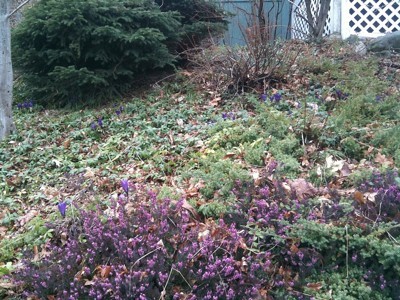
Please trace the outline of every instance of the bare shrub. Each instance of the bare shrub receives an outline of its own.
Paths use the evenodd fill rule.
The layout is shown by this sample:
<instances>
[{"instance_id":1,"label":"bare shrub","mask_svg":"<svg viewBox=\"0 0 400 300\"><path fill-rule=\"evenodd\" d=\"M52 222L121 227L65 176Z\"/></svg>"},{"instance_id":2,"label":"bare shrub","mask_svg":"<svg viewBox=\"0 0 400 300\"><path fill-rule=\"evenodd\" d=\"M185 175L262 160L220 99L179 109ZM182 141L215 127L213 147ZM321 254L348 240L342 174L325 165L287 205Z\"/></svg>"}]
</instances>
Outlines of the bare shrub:
<instances>
[{"instance_id":1,"label":"bare shrub","mask_svg":"<svg viewBox=\"0 0 400 300\"><path fill-rule=\"evenodd\" d=\"M260 28L254 27L246 28L246 44L243 46L224 46L214 45L208 48L201 49L191 55L188 55L189 59L196 70L195 80L207 85L207 88L219 92L224 91L234 95L256 89L266 90L276 82L284 81L288 74L292 73L292 69L299 55L300 50L295 43L288 41L276 40L263 42L263 35Z\"/></svg>"}]
</instances>

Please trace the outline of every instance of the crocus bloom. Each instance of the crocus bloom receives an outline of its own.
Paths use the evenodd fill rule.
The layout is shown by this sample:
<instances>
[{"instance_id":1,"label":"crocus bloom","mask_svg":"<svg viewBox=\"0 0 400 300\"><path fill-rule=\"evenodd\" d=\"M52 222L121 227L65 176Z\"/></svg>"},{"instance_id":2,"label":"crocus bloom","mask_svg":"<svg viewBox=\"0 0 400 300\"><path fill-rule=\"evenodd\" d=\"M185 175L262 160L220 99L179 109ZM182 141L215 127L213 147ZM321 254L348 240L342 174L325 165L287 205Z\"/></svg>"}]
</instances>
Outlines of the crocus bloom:
<instances>
[{"instance_id":1,"label":"crocus bloom","mask_svg":"<svg viewBox=\"0 0 400 300\"><path fill-rule=\"evenodd\" d=\"M118 110L116 112L117 116L120 116L121 112L122 111Z\"/></svg>"},{"instance_id":2,"label":"crocus bloom","mask_svg":"<svg viewBox=\"0 0 400 300\"><path fill-rule=\"evenodd\" d=\"M270 98L271 102L279 102L281 100L282 96L280 93L277 93L273 94Z\"/></svg>"},{"instance_id":3,"label":"crocus bloom","mask_svg":"<svg viewBox=\"0 0 400 300\"><path fill-rule=\"evenodd\" d=\"M231 112L228 114L231 120L235 120L236 118L236 117L235 113Z\"/></svg>"},{"instance_id":4,"label":"crocus bloom","mask_svg":"<svg viewBox=\"0 0 400 300\"><path fill-rule=\"evenodd\" d=\"M91 129L94 130L95 130L97 126L93 121L91 124Z\"/></svg>"},{"instance_id":5,"label":"crocus bloom","mask_svg":"<svg viewBox=\"0 0 400 300\"><path fill-rule=\"evenodd\" d=\"M65 217L66 213L67 204L66 202L62 202L58 204L58 209L63 218Z\"/></svg>"},{"instance_id":6,"label":"crocus bloom","mask_svg":"<svg viewBox=\"0 0 400 300\"><path fill-rule=\"evenodd\" d=\"M123 179L122 181L121 179L121 185L125 193L128 194L129 192L129 181L127 179Z\"/></svg>"},{"instance_id":7,"label":"crocus bloom","mask_svg":"<svg viewBox=\"0 0 400 300\"><path fill-rule=\"evenodd\" d=\"M98 124L101 128L103 126L103 122L101 116L98 120Z\"/></svg>"},{"instance_id":8,"label":"crocus bloom","mask_svg":"<svg viewBox=\"0 0 400 300\"><path fill-rule=\"evenodd\" d=\"M267 95L266 94L262 94L261 93L260 98L262 101L266 101L267 97Z\"/></svg>"}]
</instances>

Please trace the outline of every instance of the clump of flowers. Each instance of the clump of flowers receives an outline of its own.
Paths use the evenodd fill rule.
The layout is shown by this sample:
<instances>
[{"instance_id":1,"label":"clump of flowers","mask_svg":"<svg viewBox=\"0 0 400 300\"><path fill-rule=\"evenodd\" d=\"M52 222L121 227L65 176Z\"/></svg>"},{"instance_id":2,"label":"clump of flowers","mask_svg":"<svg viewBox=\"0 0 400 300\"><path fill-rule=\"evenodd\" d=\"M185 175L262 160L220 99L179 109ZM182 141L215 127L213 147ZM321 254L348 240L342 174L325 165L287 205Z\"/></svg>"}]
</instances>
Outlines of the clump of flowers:
<instances>
[{"instance_id":1,"label":"clump of flowers","mask_svg":"<svg viewBox=\"0 0 400 300\"><path fill-rule=\"evenodd\" d=\"M349 96L349 94L348 93L344 93L343 91L339 89L335 89L335 94L337 98L337 99L342 100L346 100Z\"/></svg>"},{"instance_id":2,"label":"clump of flowers","mask_svg":"<svg viewBox=\"0 0 400 300\"><path fill-rule=\"evenodd\" d=\"M276 103L280 102L281 98L282 100L282 95L278 92L274 93L274 94L270 96L270 101L274 103Z\"/></svg>"},{"instance_id":3,"label":"clump of flowers","mask_svg":"<svg viewBox=\"0 0 400 300\"><path fill-rule=\"evenodd\" d=\"M90 126L92 130L96 130L98 127L101 128L102 128L104 124L103 123L103 118L101 117L100 116L97 120L97 122L92 122Z\"/></svg>"},{"instance_id":4,"label":"clump of flowers","mask_svg":"<svg viewBox=\"0 0 400 300\"><path fill-rule=\"evenodd\" d=\"M17 104L17 108L20 110L24 109L28 109L33 108L34 104L34 103L32 99L30 99L25 101L21 103L19 103Z\"/></svg>"},{"instance_id":5,"label":"clump of flowers","mask_svg":"<svg viewBox=\"0 0 400 300\"><path fill-rule=\"evenodd\" d=\"M373 298L398 299L400 295L398 289L400 273L400 257L396 243L400 235L398 224L400 197L397 172L389 172L384 174L376 173L359 188L362 193L375 192L375 203L362 202L357 203L344 199L334 191L324 191L324 201L309 199L299 199L295 191L291 190L289 181L273 179L267 176L256 185L252 182L237 182L233 194L237 203L222 219L201 221L193 212L193 208L184 200L159 199L155 193L134 185L125 179L120 182L124 192L109 210L81 211L80 223L73 224L74 230L69 231L68 239L61 244L57 241L45 245L44 253L49 253L39 262L32 262L27 255L22 267L15 275L15 280L25 291L27 297L36 298L91 299L265 299L269 297L307 299L333 291L333 298L343 295L357 295L363 298L362 290ZM271 175L276 165L275 161L267 171Z\"/></svg>"},{"instance_id":6,"label":"clump of flowers","mask_svg":"<svg viewBox=\"0 0 400 300\"><path fill-rule=\"evenodd\" d=\"M174 299L257 299L261 289L269 285L267 273L270 267L268 254L253 255L248 249L241 232L221 220L217 222L210 221L205 223L195 222L187 208L184 200L174 201L167 199L159 200L154 192L145 193L135 188L135 197L129 201L129 197L121 197L106 214L100 209L81 213L81 224L79 230L71 231L65 245L60 245L56 242L46 246L49 255L36 264L27 259L24 263L25 267L16 274L16 281L23 286L27 297L74 299L158 299L166 295ZM128 194L127 181L122 181L122 189Z\"/></svg>"},{"instance_id":7,"label":"clump of flowers","mask_svg":"<svg viewBox=\"0 0 400 300\"><path fill-rule=\"evenodd\" d=\"M236 114L233 112L223 112L222 114L222 118L225 120L236 120Z\"/></svg>"},{"instance_id":8,"label":"clump of flowers","mask_svg":"<svg viewBox=\"0 0 400 300\"><path fill-rule=\"evenodd\" d=\"M123 105L122 107L121 105L115 112L118 117L120 116L124 109Z\"/></svg>"}]
</instances>

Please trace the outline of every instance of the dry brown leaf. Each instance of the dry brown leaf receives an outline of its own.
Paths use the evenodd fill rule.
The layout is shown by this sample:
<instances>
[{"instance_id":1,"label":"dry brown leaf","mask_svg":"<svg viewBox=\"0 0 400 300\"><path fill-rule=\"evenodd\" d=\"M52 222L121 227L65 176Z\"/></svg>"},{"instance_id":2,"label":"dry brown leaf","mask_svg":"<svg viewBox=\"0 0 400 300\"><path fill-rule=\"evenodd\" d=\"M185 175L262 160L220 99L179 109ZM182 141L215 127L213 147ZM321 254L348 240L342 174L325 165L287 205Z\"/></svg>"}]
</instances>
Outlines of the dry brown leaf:
<instances>
[{"instance_id":1,"label":"dry brown leaf","mask_svg":"<svg viewBox=\"0 0 400 300\"><path fill-rule=\"evenodd\" d=\"M209 104L210 106L214 106L214 107L218 106L219 102L220 100L221 102L221 97L216 97L210 101Z\"/></svg>"},{"instance_id":2,"label":"dry brown leaf","mask_svg":"<svg viewBox=\"0 0 400 300\"><path fill-rule=\"evenodd\" d=\"M342 169L345 162L344 160L334 160L332 155L330 155L326 157L326 167L332 171L332 172L336 172L341 170Z\"/></svg>"},{"instance_id":3,"label":"dry brown leaf","mask_svg":"<svg viewBox=\"0 0 400 300\"><path fill-rule=\"evenodd\" d=\"M6 228L8 227L0 226L0 238L4 237L6 234L8 229Z\"/></svg>"},{"instance_id":4,"label":"dry brown leaf","mask_svg":"<svg viewBox=\"0 0 400 300\"><path fill-rule=\"evenodd\" d=\"M0 282L0 288L3 289L12 289L12 288L16 287L16 285L10 282Z\"/></svg>"},{"instance_id":5,"label":"dry brown leaf","mask_svg":"<svg viewBox=\"0 0 400 300\"><path fill-rule=\"evenodd\" d=\"M111 271L111 266L105 266L101 268L101 272L100 274L102 278L108 278L109 275Z\"/></svg>"},{"instance_id":6,"label":"dry brown leaf","mask_svg":"<svg viewBox=\"0 0 400 300\"><path fill-rule=\"evenodd\" d=\"M222 158L225 159L230 158L235 156L236 154L232 152L230 152L226 153L226 155Z\"/></svg>"},{"instance_id":7,"label":"dry brown leaf","mask_svg":"<svg viewBox=\"0 0 400 300\"><path fill-rule=\"evenodd\" d=\"M346 163L344 163L342 169L340 171L340 175L343 177L348 177L352 172L349 165Z\"/></svg>"},{"instance_id":8,"label":"dry brown leaf","mask_svg":"<svg viewBox=\"0 0 400 300\"><path fill-rule=\"evenodd\" d=\"M256 169L252 169L251 172L252 177L254 181L255 186L259 186L261 182L260 174L258 170Z\"/></svg>"},{"instance_id":9,"label":"dry brown leaf","mask_svg":"<svg viewBox=\"0 0 400 300\"><path fill-rule=\"evenodd\" d=\"M70 147L71 142L72 141L68 139L63 142L63 146L66 150L67 149Z\"/></svg>"},{"instance_id":10,"label":"dry brown leaf","mask_svg":"<svg viewBox=\"0 0 400 300\"><path fill-rule=\"evenodd\" d=\"M307 287L313 290L316 290L317 291L321 289L322 287L322 283L318 282L314 283L307 283Z\"/></svg>"},{"instance_id":11,"label":"dry brown leaf","mask_svg":"<svg viewBox=\"0 0 400 300\"><path fill-rule=\"evenodd\" d=\"M201 220L201 218L199 214L197 212L193 207L193 206L189 204L186 200L183 200L183 204L182 207L189 211L194 218L199 221Z\"/></svg>"},{"instance_id":12,"label":"dry brown leaf","mask_svg":"<svg viewBox=\"0 0 400 300\"><path fill-rule=\"evenodd\" d=\"M296 194L296 196L300 199L298 200L303 200L307 198L310 198L316 195L317 191L312 184L308 182L304 179L303 178L299 178L297 179L288 181L291 188Z\"/></svg>"},{"instance_id":13,"label":"dry brown leaf","mask_svg":"<svg viewBox=\"0 0 400 300\"><path fill-rule=\"evenodd\" d=\"M40 213L36 210L31 210L26 214L18 218L18 223L22 226L29 222L31 220Z\"/></svg>"},{"instance_id":14,"label":"dry brown leaf","mask_svg":"<svg viewBox=\"0 0 400 300\"><path fill-rule=\"evenodd\" d=\"M362 192L358 191L355 191L354 194L354 199L360 204L365 204L366 202L365 198Z\"/></svg>"},{"instance_id":15,"label":"dry brown leaf","mask_svg":"<svg viewBox=\"0 0 400 300\"><path fill-rule=\"evenodd\" d=\"M375 198L378 193L376 192L372 192L374 193L365 193L364 195L364 199L365 197L368 201L372 202L375 202Z\"/></svg>"},{"instance_id":16,"label":"dry brown leaf","mask_svg":"<svg viewBox=\"0 0 400 300\"><path fill-rule=\"evenodd\" d=\"M379 163L382 165L391 166L394 164L393 159L389 158L388 158L384 155L380 153L376 153L378 154L375 157L375 158L374 162Z\"/></svg>"}]
</instances>

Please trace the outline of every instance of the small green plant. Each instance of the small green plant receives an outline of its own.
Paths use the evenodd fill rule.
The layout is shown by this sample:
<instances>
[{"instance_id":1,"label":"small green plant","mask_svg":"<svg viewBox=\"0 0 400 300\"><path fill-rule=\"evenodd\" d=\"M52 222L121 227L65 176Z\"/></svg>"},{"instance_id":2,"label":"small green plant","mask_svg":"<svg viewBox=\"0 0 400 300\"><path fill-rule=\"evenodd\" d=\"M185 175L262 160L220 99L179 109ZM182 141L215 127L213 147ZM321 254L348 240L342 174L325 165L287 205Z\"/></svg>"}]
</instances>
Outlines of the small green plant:
<instances>
[{"instance_id":1,"label":"small green plant","mask_svg":"<svg viewBox=\"0 0 400 300\"><path fill-rule=\"evenodd\" d=\"M41 245L50 239L53 235L53 230L46 227L44 219L38 216L29 221L25 226L26 232L19 234L12 239L3 239L0 243L0 262L6 262L11 260L17 256L20 257L22 254L23 250L31 249L33 246L37 246Z\"/></svg>"}]
</instances>

